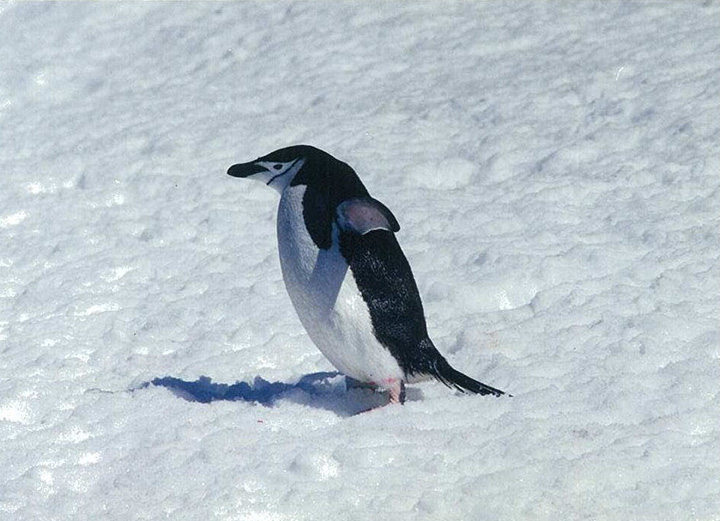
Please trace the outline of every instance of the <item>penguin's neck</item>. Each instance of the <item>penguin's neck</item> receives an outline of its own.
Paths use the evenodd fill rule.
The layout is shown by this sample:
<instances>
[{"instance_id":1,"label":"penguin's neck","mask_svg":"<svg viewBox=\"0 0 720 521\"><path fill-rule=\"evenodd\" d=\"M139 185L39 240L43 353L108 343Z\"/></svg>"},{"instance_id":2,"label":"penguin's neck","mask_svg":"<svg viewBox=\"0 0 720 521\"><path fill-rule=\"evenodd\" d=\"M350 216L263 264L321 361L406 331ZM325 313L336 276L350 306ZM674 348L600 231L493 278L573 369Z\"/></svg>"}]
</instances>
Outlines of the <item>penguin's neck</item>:
<instances>
[{"instance_id":1,"label":"penguin's neck","mask_svg":"<svg viewBox=\"0 0 720 521\"><path fill-rule=\"evenodd\" d=\"M299 281L307 277L307 273L311 273L316 261L318 249L314 244L305 226L303 216L303 199L306 188L303 184L286 188L282 193L278 209L277 224L277 234L280 259L284 277L291 276Z\"/></svg>"},{"instance_id":2,"label":"penguin's neck","mask_svg":"<svg viewBox=\"0 0 720 521\"><path fill-rule=\"evenodd\" d=\"M316 246L306 227L304 216L303 199L306 188L303 184L286 188L282 194L278 210L277 227L278 245L283 276L291 300L306 328L312 328L305 321L325 318L334 308L340 288L348 270L348 266L339 251L336 226L332 226L332 243L328 249L321 249Z\"/></svg>"}]
</instances>

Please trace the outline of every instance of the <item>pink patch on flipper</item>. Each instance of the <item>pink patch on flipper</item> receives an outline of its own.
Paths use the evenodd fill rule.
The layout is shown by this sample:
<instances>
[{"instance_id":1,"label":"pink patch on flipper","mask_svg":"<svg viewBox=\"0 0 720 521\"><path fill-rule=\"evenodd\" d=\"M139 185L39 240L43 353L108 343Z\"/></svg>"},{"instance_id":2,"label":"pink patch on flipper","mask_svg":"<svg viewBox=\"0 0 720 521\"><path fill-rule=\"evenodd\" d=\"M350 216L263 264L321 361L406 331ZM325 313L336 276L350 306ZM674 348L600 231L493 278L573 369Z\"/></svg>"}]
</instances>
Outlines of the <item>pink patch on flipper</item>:
<instances>
[{"instance_id":1,"label":"pink patch on flipper","mask_svg":"<svg viewBox=\"0 0 720 521\"><path fill-rule=\"evenodd\" d=\"M389 228L389 224L387 220L377 209L363 205L357 204L349 205L346 210L346 217L351 224L356 228L368 229L377 228Z\"/></svg>"},{"instance_id":2,"label":"pink patch on flipper","mask_svg":"<svg viewBox=\"0 0 720 521\"><path fill-rule=\"evenodd\" d=\"M342 228L351 230L363 235L371 231L380 229L389 231L393 231L393 225L385 214L385 211L375 202L371 200L353 199L341 203L338 208L339 223Z\"/></svg>"}]
</instances>

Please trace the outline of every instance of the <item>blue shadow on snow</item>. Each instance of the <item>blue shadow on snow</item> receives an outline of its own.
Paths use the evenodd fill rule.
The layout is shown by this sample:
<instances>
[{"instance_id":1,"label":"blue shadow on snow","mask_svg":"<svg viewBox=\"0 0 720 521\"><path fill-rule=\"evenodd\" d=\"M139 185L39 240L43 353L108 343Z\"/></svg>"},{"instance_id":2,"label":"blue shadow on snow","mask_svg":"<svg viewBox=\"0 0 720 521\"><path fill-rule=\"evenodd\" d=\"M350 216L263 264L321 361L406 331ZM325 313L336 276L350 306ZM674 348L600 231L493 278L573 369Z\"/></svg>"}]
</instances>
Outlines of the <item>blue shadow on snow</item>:
<instances>
[{"instance_id":1,"label":"blue shadow on snow","mask_svg":"<svg viewBox=\"0 0 720 521\"><path fill-rule=\"evenodd\" d=\"M190 401L208 403L219 400L256 402L265 405L270 405L280 396L296 389L303 391L309 394L316 394L321 391L317 387L325 380L339 375L339 373L325 372L303 376L297 383L292 384L281 382L270 382L257 376L252 384L245 382L237 382L233 384L213 383L211 378L204 376L195 381L186 381L173 377L154 378L150 384L168 389L177 396Z\"/></svg>"},{"instance_id":2,"label":"blue shadow on snow","mask_svg":"<svg viewBox=\"0 0 720 521\"><path fill-rule=\"evenodd\" d=\"M273 406L278 399L303 404L308 406L330 410L342 416L350 416L387 403L387 395L363 389L347 389L344 375L337 372L319 372L303 376L296 383L270 382L257 376L252 383L238 382L233 384L215 383L210 377L201 376L195 381L187 381L169 376L156 378L139 386L135 389L147 388L151 385L166 388L176 396L191 402L210 403L216 401L241 401L260 404L266 406Z\"/></svg>"}]
</instances>

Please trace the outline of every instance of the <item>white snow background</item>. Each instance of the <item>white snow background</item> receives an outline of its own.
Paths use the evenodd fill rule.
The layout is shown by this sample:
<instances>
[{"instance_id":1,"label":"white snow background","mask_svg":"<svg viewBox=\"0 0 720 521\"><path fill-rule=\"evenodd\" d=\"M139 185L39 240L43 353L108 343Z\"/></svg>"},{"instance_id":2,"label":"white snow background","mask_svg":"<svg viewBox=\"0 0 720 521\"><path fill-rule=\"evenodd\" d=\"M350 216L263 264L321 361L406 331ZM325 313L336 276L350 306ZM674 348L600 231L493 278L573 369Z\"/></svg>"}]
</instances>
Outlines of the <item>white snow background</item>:
<instances>
[{"instance_id":1,"label":"white snow background","mask_svg":"<svg viewBox=\"0 0 720 521\"><path fill-rule=\"evenodd\" d=\"M719 520L720 509L720 5L716 2L505 2L347 3L0 3L0 520L309 520L332 519L545 520ZM373 195L391 208L401 223L399 235L423 296L430 333L441 352L461 371L513 394L513 399L462 395L431 381L409 388L409 403L355 415L385 398L366 390L351 390L304 334L283 287L275 240L277 193L259 184L226 176L228 166L298 142L318 146L353 166Z\"/></svg>"}]
</instances>

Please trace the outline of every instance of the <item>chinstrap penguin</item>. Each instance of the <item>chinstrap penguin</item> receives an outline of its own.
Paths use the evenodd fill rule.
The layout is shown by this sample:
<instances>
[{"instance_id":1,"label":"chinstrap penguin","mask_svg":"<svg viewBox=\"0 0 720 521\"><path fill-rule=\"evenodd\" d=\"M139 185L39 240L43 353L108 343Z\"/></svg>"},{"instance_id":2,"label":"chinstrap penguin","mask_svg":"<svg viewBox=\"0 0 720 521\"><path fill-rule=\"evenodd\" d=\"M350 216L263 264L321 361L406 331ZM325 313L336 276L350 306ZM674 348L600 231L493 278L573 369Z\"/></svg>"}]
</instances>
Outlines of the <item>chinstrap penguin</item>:
<instances>
[{"instance_id":1,"label":"chinstrap penguin","mask_svg":"<svg viewBox=\"0 0 720 521\"><path fill-rule=\"evenodd\" d=\"M437 350L428 335L421 299L410 267L395 237L400 227L394 215L386 206L371 196L353 169L324 151L308 145L298 145L280 149L250 162L232 165L227 172L230 176L258 180L278 191L280 195L277 223L278 244L283 277L290 298L303 325L313 342L338 370L351 378L389 391L390 403L405 403L405 382L431 376L460 391L501 396L503 392L473 379L454 369Z\"/></svg>"}]
</instances>

